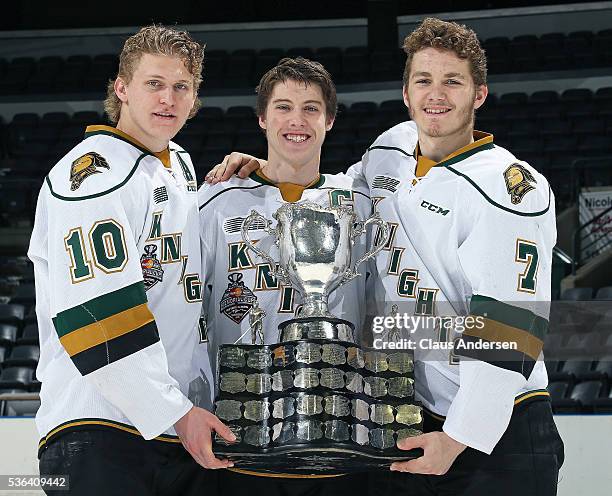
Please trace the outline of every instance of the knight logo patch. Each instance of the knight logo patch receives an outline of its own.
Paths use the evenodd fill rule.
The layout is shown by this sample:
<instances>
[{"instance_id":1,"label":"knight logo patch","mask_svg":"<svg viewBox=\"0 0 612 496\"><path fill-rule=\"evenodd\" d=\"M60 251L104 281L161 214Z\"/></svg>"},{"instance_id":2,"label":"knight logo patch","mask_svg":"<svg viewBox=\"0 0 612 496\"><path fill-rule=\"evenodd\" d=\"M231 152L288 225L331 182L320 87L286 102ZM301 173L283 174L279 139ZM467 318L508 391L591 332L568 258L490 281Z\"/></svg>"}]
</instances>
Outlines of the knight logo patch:
<instances>
[{"instance_id":1,"label":"knight logo patch","mask_svg":"<svg viewBox=\"0 0 612 496\"><path fill-rule=\"evenodd\" d=\"M520 203L525 195L536 187L531 184L537 182L533 176L525 167L518 163L514 163L507 168L504 172L504 177L507 190L511 197L511 203L516 205Z\"/></svg>"},{"instance_id":2,"label":"knight logo patch","mask_svg":"<svg viewBox=\"0 0 612 496\"><path fill-rule=\"evenodd\" d=\"M243 275L239 273L228 274L229 283L220 302L220 311L237 324L239 324L252 307L257 298L251 290L242 281Z\"/></svg>"},{"instance_id":3,"label":"knight logo patch","mask_svg":"<svg viewBox=\"0 0 612 496\"><path fill-rule=\"evenodd\" d=\"M73 161L70 172L71 191L77 190L85 179L91 175L103 172L100 168L110 169L110 167L105 159L99 154L95 152L89 152Z\"/></svg>"},{"instance_id":4,"label":"knight logo patch","mask_svg":"<svg viewBox=\"0 0 612 496\"><path fill-rule=\"evenodd\" d=\"M145 245L145 253L140 258L145 290L147 291L152 287L163 280L163 275L164 271L160 262L157 258L156 252L157 250L157 246L153 244Z\"/></svg>"}]
</instances>

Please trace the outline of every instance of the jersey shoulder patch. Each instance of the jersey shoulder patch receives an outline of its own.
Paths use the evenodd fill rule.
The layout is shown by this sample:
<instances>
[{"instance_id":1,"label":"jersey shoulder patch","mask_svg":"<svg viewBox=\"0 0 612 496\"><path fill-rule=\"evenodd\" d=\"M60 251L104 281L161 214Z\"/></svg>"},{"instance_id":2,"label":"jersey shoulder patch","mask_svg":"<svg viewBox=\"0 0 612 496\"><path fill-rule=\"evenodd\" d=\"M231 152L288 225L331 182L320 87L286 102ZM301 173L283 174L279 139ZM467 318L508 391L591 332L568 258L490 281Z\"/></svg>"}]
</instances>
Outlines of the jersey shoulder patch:
<instances>
[{"instance_id":1,"label":"jersey shoulder patch","mask_svg":"<svg viewBox=\"0 0 612 496\"><path fill-rule=\"evenodd\" d=\"M106 195L124 186L134 175L141 161L150 155L144 153L130 144L105 135L94 135L85 139L66 154L52 169L47 176L46 181L52 195L60 200L75 201L88 199Z\"/></svg>"},{"instance_id":2,"label":"jersey shoulder patch","mask_svg":"<svg viewBox=\"0 0 612 496\"><path fill-rule=\"evenodd\" d=\"M521 203L525 195L536 188L537 181L534 176L534 174L525 166L527 165L519 162L512 162L505 170L503 174L507 191L510 196L511 203L515 205Z\"/></svg>"},{"instance_id":3,"label":"jersey shoulder patch","mask_svg":"<svg viewBox=\"0 0 612 496\"><path fill-rule=\"evenodd\" d=\"M520 160L507 150L501 147L495 146L493 148L479 152L457 163L447 166L449 171L463 178L477 194L484 198L488 203L501 209L518 215L533 216L543 215L549 210L554 198L552 191L546 178L526 162Z\"/></svg>"},{"instance_id":4,"label":"jersey shoulder patch","mask_svg":"<svg viewBox=\"0 0 612 496\"><path fill-rule=\"evenodd\" d=\"M82 155L74 160L71 165L70 172L70 191L77 191L85 179L92 175L102 173L106 169L111 170L107 160L100 154L94 151L92 151Z\"/></svg>"}]
</instances>

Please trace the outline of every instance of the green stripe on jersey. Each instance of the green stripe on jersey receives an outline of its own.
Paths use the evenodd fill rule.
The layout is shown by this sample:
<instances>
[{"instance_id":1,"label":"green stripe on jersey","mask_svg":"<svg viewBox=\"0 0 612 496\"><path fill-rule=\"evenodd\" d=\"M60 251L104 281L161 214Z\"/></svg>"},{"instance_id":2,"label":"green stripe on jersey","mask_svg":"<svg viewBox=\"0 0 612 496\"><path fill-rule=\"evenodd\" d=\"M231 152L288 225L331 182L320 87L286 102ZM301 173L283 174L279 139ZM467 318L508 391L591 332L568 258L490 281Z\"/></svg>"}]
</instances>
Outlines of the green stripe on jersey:
<instances>
[{"instance_id":1,"label":"green stripe on jersey","mask_svg":"<svg viewBox=\"0 0 612 496\"><path fill-rule=\"evenodd\" d=\"M147 302L146 295L143 282L141 281L120 289L95 298L69 309L60 312L53 320L58 336L61 337L73 331L116 314Z\"/></svg>"},{"instance_id":2,"label":"green stripe on jersey","mask_svg":"<svg viewBox=\"0 0 612 496\"><path fill-rule=\"evenodd\" d=\"M473 295L471 300L470 309L470 314L484 316L488 318L513 327L524 330L537 338L543 340L548 328L548 320L535 314L528 310L504 303L489 297L478 295Z\"/></svg>"}]
</instances>

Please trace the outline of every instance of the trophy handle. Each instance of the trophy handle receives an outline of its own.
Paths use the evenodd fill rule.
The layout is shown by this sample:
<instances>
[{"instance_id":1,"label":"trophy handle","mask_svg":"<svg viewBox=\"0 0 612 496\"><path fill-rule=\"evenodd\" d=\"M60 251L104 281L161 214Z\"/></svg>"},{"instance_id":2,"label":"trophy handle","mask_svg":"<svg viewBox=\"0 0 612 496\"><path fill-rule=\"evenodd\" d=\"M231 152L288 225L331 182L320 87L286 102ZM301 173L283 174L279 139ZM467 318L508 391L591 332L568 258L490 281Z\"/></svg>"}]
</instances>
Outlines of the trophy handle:
<instances>
[{"instance_id":1,"label":"trophy handle","mask_svg":"<svg viewBox=\"0 0 612 496\"><path fill-rule=\"evenodd\" d=\"M359 276L361 274L357 272L358 267L364 262L376 256L384 247L388 239L390 230L389 227L389 223L381 219L379 213L375 211L368 219L363 222L359 221L353 233L353 239L354 239L365 233L369 224L376 224L379 228L380 236L376 236L380 239L379 243L375 244L370 251L366 252L360 259L358 259L353 268L346 271L343 278L343 284Z\"/></svg>"},{"instance_id":2,"label":"trophy handle","mask_svg":"<svg viewBox=\"0 0 612 496\"><path fill-rule=\"evenodd\" d=\"M277 264L271 256L256 246L251 239L248 232L250 226L257 220L262 220L265 224L264 231L273 237L276 244L278 244L278 230L271 227L271 221L266 218L253 209L250 214L245 219L242 225L241 231L242 237L248 249L252 250L257 255L268 263L271 268L271 274L281 280L281 282L288 282L289 280L288 275L285 270L277 266Z\"/></svg>"}]
</instances>

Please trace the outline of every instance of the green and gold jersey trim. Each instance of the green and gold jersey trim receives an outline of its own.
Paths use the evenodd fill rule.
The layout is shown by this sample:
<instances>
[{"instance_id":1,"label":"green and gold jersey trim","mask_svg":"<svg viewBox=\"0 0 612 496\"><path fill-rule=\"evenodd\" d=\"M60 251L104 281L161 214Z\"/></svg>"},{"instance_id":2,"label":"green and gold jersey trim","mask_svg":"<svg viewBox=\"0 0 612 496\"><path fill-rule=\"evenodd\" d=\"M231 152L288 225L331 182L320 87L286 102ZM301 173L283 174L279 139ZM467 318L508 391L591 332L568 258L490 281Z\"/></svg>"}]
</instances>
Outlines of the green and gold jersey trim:
<instances>
[{"instance_id":1,"label":"green and gold jersey trim","mask_svg":"<svg viewBox=\"0 0 612 496\"><path fill-rule=\"evenodd\" d=\"M59 313L52 320L61 343L81 373L85 375L159 341L159 337L154 318L148 307L143 282L139 282L93 299Z\"/></svg>"},{"instance_id":2,"label":"green and gold jersey trim","mask_svg":"<svg viewBox=\"0 0 612 496\"><path fill-rule=\"evenodd\" d=\"M117 430L142 437L140 433L134 426L111 420L95 418L85 418L79 419L71 420L61 424L52 430L38 442L38 453L39 459L42 452L50 442L60 436L69 432L73 432L79 430ZM159 441L167 443L181 444L181 440L176 436L163 434L154 438L155 441Z\"/></svg>"},{"instance_id":3,"label":"green and gold jersey trim","mask_svg":"<svg viewBox=\"0 0 612 496\"><path fill-rule=\"evenodd\" d=\"M113 137L130 144L142 152L154 156L158 158L166 168L171 168L170 157L170 149L167 147L159 152L154 152L141 143L137 140L126 133L114 127L103 125L91 125L86 127L84 138L97 135L105 135Z\"/></svg>"},{"instance_id":4,"label":"green and gold jersey trim","mask_svg":"<svg viewBox=\"0 0 612 496\"><path fill-rule=\"evenodd\" d=\"M548 188L548 202L546 207L541 210L532 212L523 212L509 208L497 202L487 195L486 192L467 175L460 172L452 166L460 162L481 151L493 149L495 146L493 142L493 135L479 131L474 131L474 137L476 141L457 151L447 157L435 165L445 167L447 170L464 179L480 193L488 203L506 212L525 217L535 217L543 215L550 209L552 194L550 186ZM415 153L415 159L418 159L418 144Z\"/></svg>"},{"instance_id":5,"label":"green and gold jersey trim","mask_svg":"<svg viewBox=\"0 0 612 496\"><path fill-rule=\"evenodd\" d=\"M480 315L499 322L528 332L541 341L543 341L548 328L548 320L540 316L529 310L505 303L499 301L490 297L479 295L473 295L471 300L470 311L471 315Z\"/></svg>"},{"instance_id":6,"label":"green and gold jersey trim","mask_svg":"<svg viewBox=\"0 0 612 496\"><path fill-rule=\"evenodd\" d=\"M485 296L473 295L470 307L470 315L480 318L484 322L484 326L473 326L464 330L461 339L467 345L456 350L458 355L474 358L508 370L519 372L528 378L542 350L544 337L548 327L548 321L532 312ZM489 344L498 345L505 344L512 348L488 347L477 348L472 345L480 341Z\"/></svg>"},{"instance_id":7,"label":"green and gold jersey trim","mask_svg":"<svg viewBox=\"0 0 612 496\"><path fill-rule=\"evenodd\" d=\"M130 144L142 152L152 156L154 153L137 140L116 128L105 125L91 125L86 127L84 139L98 135L104 135L112 137Z\"/></svg>"},{"instance_id":8,"label":"green and gold jersey trim","mask_svg":"<svg viewBox=\"0 0 612 496\"><path fill-rule=\"evenodd\" d=\"M248 177L251 179L264 185L272 186L278 188L284 201L291 202L295 202L300 200L305 189L319 189L325 182L325 178L323 175L319 174L317 178L309 184L305 186L287 182L275 183L265 176L261 170L256 170Z\"/></svg>"},{"instance_id":9,"label":"green and gold jersey trim","mask_svg":"<svg viewBox=\"0 0 612 496\"><path fill-rule=\"evenodd\" d=\"M487 150L493 148L493 135L489 133L478 131L473 132L474 141L450 154L438 162L436 162L422 155L418 143L415 149L414 156L417 163L415 175L418 177L424 177L430 169L435 166L445 166L456 161L461 161L470 156L483 150Z\"/></svg>"},{"instance_id":10,"label":"green and gold jersey trim","mask_svg":"<svg viewBox=\"0 0 612 496\"><path fill-rule=\"evenodd\" d=\"M474 131L473 135L475 141L461 148L450 154L439 162L437 165L445 167L464 160L477 153L494 148L493 135L489 133L478 131Z\"/></svg>"}]
</instances>

